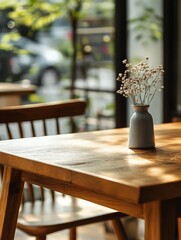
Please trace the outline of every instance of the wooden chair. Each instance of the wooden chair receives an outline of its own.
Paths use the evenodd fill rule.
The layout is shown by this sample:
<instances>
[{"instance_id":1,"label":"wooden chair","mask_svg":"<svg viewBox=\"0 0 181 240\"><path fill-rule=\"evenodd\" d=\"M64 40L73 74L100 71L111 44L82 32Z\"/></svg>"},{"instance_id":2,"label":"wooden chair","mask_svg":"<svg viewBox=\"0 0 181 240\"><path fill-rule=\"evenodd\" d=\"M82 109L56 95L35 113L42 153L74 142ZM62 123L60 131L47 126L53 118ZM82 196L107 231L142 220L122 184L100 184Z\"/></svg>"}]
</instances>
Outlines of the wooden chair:
<instances>
[{"instance_id":1,"label":"wooden chair","mask_svg":"<svg viewBox=\"0 0 181 240\"><path fill-rule=\"evenodd\" d=\"M32 185L27 182L28 188L24 188L24 195L18 221L17 228L30 235L35 236L37 240L45 240L47 235L51 233L66 229L70 229L69 240L76 240L76 227L88 224L102 222L109 220L111 220L116 234L119 240L127 240L120 218L126 215L102 206L101 206L79 199L58 193L51 192L51 194L42 187ZM48 135L47 124L48 119L55 119L56 134L60 134L60 118L69 117L73 117L82 115L85 113L86 105L85 101L81 100L68 100L61 102L53 102L42 104L33 104L0 108L0 124L3 124L6 128L9 139L13 139L13 133L11 124L17 123L19 131L19 137L22 138L26 137L27 126L24 128L23 124L30 122L30 129L34 138L36 135L36 120L43 120L43 135ZM29 194L30 201L27 201L27 190ZM37 130L41 130L39 126ZM41 190L39 194L39 189Z\"/></svg>"}]
</instances>

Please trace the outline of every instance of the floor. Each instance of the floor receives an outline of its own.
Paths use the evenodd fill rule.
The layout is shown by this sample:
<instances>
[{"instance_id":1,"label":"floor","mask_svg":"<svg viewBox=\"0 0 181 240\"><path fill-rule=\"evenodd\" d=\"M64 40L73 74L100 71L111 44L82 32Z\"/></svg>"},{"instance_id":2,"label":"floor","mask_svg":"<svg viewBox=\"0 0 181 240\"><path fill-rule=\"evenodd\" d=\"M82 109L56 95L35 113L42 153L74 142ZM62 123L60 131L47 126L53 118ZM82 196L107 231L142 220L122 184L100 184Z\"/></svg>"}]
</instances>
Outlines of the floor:
<instances>
[{"instance_id":1,"label":"floor","mask_svg":"<svg viewBox=\"0 0 181 240\"><path fill-rule=\"evenodd\" d=\"M104 225L101 223L97 224L93 224L78 228L78 240L117 240L117 239L113 232L107 233L105 233ZM126 230L128 237L129 240L142 240L144 239L143 234L143 221L132 218L128 218L122 223L126 226ZM65 230L57 233L51 234L47 237L47 240L60 240L58 239L64 240L68 240L68 231ZM28 236L18 230L16 232L15 240L35 240L35 238L33 237ZM109 222L108 224L111 226Z\"/></svg>"}]
</instances>

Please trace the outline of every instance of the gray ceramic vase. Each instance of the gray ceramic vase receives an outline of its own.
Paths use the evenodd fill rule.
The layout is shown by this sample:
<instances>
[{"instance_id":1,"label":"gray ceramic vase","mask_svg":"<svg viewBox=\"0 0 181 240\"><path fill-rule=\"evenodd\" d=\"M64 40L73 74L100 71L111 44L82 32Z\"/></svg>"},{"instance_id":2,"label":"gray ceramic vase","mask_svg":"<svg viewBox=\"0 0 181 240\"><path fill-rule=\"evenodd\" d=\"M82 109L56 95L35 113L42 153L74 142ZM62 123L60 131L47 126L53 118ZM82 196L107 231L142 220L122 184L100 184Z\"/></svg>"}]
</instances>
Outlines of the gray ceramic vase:
<instances>
[{"instance_id":1,"label":"gray ceramic vase","mask_svg":"<svg viewBox=\"0 0 181 240\"><path fill-rule=\"evenodd\" d=\"M153 148L155 147L154 130L153 123L153 119L151 115L148 111L149 105L143 105L145 106L139 105L133 105L134 113L131 118L130 121L129 134L128 143L128 147L132 149L132 148L137 149L144 149Z\"/></svg>"}]
</instances>

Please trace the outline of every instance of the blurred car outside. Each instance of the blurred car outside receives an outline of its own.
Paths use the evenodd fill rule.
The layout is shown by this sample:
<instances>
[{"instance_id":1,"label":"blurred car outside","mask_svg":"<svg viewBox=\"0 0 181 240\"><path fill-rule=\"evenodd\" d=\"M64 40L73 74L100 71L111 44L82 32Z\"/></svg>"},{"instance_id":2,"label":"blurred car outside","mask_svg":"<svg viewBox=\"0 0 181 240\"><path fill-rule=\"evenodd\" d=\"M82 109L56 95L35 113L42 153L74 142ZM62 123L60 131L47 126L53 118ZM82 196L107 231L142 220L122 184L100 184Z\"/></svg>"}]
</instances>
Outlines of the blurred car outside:
<instances>
[{"instance_id":1,"label":"blurred car outside","mask_svg":"<svg viewBox=\"0 0 181 240\"><path fill-rule=\"evenodd\" d=\"M42 86L51 85L57 83L63 76L68 70L68 61L64 55L59 51L51 47L36 42L24 37L21 37L17 40L10 40L8 44L16 50L8 50L0 49L0 82L20 82L25 79L29 79L30 83L38 86Z\"/></svg>"}]
</instances>

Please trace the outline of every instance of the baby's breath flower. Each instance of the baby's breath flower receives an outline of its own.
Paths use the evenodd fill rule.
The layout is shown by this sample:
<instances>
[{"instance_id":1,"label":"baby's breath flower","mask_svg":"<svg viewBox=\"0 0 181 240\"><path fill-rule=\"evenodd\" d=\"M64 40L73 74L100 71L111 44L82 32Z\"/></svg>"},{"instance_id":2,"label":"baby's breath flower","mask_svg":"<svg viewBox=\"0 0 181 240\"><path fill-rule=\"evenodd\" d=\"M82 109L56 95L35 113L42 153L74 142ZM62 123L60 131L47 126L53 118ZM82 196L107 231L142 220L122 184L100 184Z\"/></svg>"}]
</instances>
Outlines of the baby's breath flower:
<instances>
[{"instance_id":1,"label":"baby's breath flower","mask_svg":"<svg viewBox=\"0 0 181 240\"><path fill-rule=\"evenodd\" d=\"M150 68L148 62L149 58L146 58L146 60L142 61L134 66L132 67L131 63L128 63L127 59L126 59L122 61L125 66L126 69L124 73L119 73L117 79L117 80L121 81L121 85L119 91L118 89L117 93L121 94L125 97L129 97L133 105L149 105L153 99L157 89L160 91L165 87L161 86L160 88L161 81L161 77L164 75L164 70L162 65L159 65L155 68Z\"/></svg>"}]
</instances>

